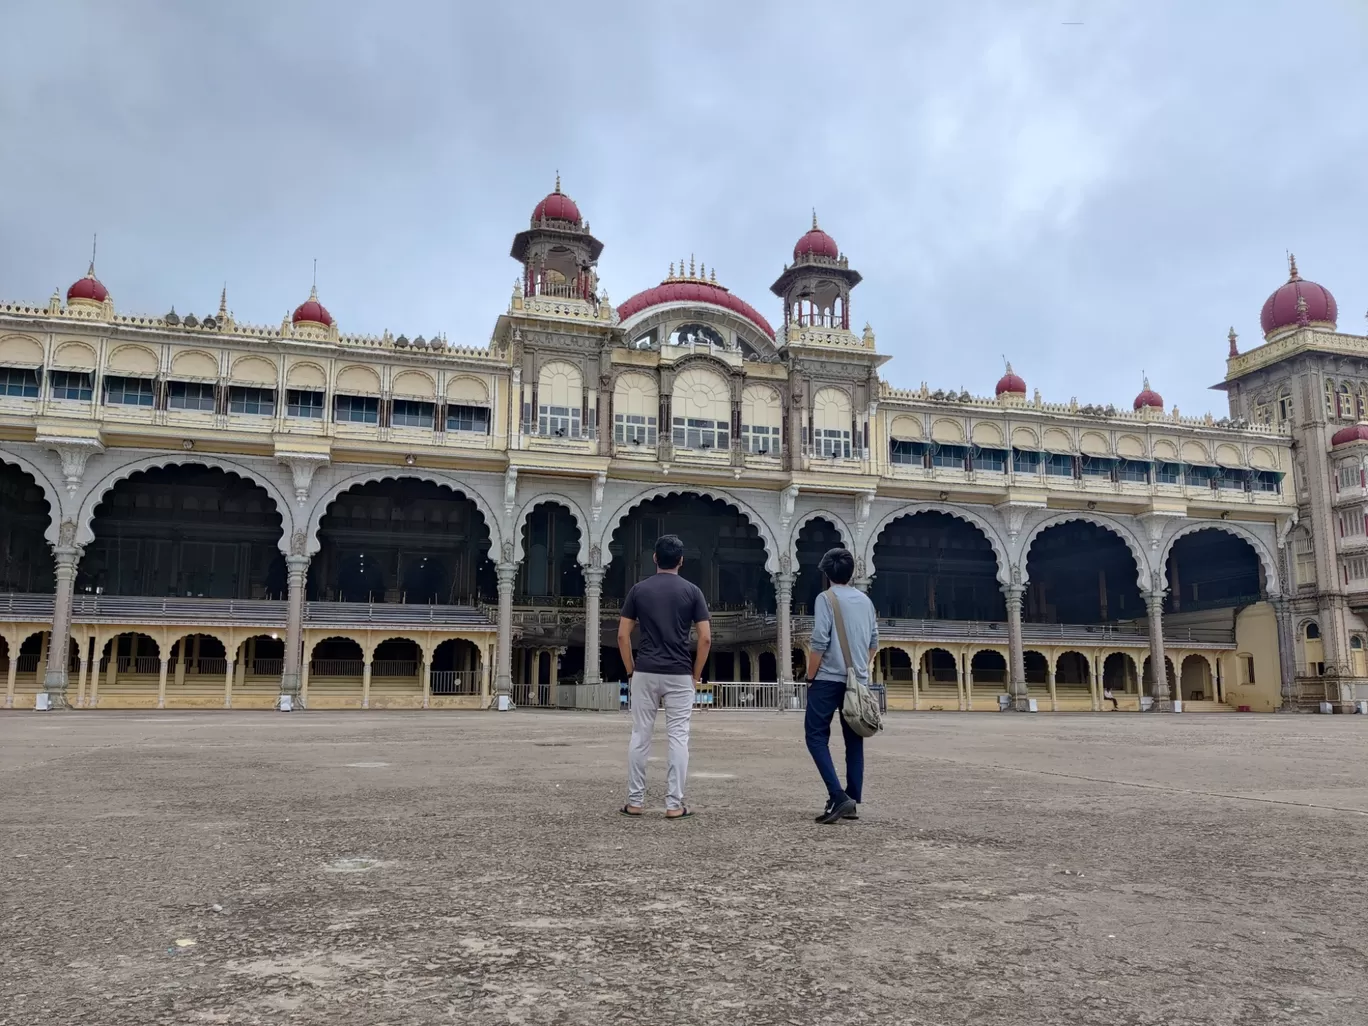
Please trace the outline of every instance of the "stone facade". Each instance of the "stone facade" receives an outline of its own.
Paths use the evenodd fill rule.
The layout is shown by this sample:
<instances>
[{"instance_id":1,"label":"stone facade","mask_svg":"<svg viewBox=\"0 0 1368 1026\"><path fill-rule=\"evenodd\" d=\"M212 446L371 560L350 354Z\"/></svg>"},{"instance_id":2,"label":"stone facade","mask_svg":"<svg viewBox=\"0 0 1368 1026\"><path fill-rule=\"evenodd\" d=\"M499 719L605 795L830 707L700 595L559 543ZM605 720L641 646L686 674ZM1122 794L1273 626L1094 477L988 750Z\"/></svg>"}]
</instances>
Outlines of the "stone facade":
<instances>
[{"instance_id":1,"label":"stone facade","mask_svg":"<svg viewBox=\"0 0 1368 1026\"><path fill-rule=\"evenodd\" d=\"M600 244L558 186L512 247L523 270L486 346L342 333L315 294L277 328L239 325L222 299L216 316L137 317L119 313L93 272L45 306L0 305L0 460L31 478L44 499L56 581L0 597L0 629L8 648L7 704L25 705L23 645L43 639L29 689L59 704L106 706L100 674L148 679L135 704L164 704L184 691L190 633L218 639L225 653L201 704L274 704L282 693L307 705L484 706L519 689L522 702L547 702L573 629L583 637L581 681L601 680L603 655L584 625L616 616L603 591L619 526L651 499L695 496L723 502L758 538L775 612L736 613L733 678L758 680L761 652L770 652L781 687L807 627L794 595L804 528L824 521L857 556L857 585L878 581L880 537L916 513L941 514L974 527L989 544L1006 613L1002 623L889 619L884 644L911 664L898 688L881 658L893 705L974 708L974 659L991 649L1008 667L978 707L1005 693L1017 707L1099 708L1108 657L1171 667L1176 687L1188 657L1203 663L1211 702L1271 709L1323 696L1343 705L1365 685L1356 591L1340 579L1352 546L1337 543L1333 518L1348 496L1331 481L1346 459L1364 469L1368 441L1329 462L1324 380L1368 379L1368 341L1303 327L1229 363L1230 419L1182 417L1147 389L1131 409L1045 402L1009 370L993 396L888 386L874 332L849 327L856 272L815 223L774 288L785 310L777 329L690 259L658 285L614 308L596 275ZM258 485L278 514L282 575L277 599L104 594L80 585L83 557L100 533L100 506L133 476L168 467L213 468ZM406 480L442 485L472 503L488 533L489 595L463 603L411 604L393 593L383 603L307 598L329 510L363 486ZM1094 524L1125 545L1144 607L1093 625L1022 621L1033 543L1053 527ZM1229 615L1229 638L1165 633L1175 543L1204 531L1237 537L1258 562L1258 596ZM577 531L576 568L584 594L549 607L515 600L526 570L529 519L548 503L564 509ZM413 688L372 679L382 644L400 637L418 646ZM331 637L355 640L362 654L335 677L359 680L322 687L314 645ZM439 645L459 641L460 649L457 693L438 696L429 680ZM1075 703L1060 698L1055 679L1066 654L1087 678ZM1146 693L1162 708L1175 697L1162 675L1122 695L1136 708ZM1314 548L1316 577L1303 583L1287 547L1305 535ZM1312 689L1303 640L1308 617L1319 623L1322 653ZM247 639L284 640L280 662L248 661ZM114 641L135 632L156 642L155 665ZM933 649L954 659L954 689L933 671ZM1288 417L1263 415L1284 387L1293 393ZM1241 636L1275 625L1271 644L1247 646ZM1028 681L1036 653L1049 667Z\"/></svg>"}]
</instances>

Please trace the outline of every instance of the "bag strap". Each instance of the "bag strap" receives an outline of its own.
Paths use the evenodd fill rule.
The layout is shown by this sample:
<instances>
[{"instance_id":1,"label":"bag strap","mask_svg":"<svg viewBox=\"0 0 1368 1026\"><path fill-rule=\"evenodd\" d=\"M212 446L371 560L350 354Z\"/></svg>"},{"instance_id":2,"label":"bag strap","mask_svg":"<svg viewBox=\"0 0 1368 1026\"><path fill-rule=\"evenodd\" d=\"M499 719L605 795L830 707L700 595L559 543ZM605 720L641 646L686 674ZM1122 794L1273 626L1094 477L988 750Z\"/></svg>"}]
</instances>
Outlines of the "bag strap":
<instances>
[{"instance_id":1,"label":"bag strap","mask_svg":"<svg viewBox=\"0 0 1368 1026\"><path fill-rule=\"evenodd\" d=\"M851 673L854 669L843 616L839 600L833 588L829 588L826 593L832 609L836 631L847 674Z\"/></svg>"}]
</instances>

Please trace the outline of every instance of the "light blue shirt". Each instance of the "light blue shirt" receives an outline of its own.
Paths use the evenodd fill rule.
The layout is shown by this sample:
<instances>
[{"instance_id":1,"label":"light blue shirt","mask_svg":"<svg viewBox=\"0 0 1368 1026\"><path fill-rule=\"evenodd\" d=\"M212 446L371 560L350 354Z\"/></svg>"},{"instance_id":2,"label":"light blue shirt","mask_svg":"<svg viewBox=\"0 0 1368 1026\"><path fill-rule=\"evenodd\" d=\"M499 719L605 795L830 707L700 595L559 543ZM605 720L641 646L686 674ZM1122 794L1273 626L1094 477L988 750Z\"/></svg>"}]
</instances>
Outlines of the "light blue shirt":
<instances>
[{"instance_id":1,"label":"light blue shirt","mask_svg":"<svg viewBox=\"0 0 1368 1026\"><path fill-rule=\"evenodd\" d=\"M845 625L853 668L859 681L867 686L869 682L869 652L877 649L879 640L875 608L866 594L848 585L833 585L831 590L821 592L816 599L810 645L812 651L823 653L815 678L845 682L847 670L835 629L835 624L829 598L833 593L839 602Z\"/></svg>"}]
</instances>

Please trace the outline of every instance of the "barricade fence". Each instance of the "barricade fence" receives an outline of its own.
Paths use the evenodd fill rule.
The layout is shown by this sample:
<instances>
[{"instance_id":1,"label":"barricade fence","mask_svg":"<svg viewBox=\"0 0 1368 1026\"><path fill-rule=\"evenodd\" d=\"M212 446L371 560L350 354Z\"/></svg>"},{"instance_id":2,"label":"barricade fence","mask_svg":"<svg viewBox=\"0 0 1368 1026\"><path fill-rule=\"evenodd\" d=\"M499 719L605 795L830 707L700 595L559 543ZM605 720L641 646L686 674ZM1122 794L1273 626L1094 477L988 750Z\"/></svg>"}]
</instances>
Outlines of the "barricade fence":
<instances>
[{"instance_id":1,"label":"barricade fence","mask_svg":"<svg viewBox=\"0 0 1368 1026\"><path fill-rule=\"evenodd\" d=\"M802 682L789 683L709 682L695 689L693 705L696 710L718 709L728 711L800 711L806 709L807 685ZM595 684L556 684L553 706L557 709L587 711L626 711L631 707L630 683L623 681Z\"/></svg>"}]
</instances>

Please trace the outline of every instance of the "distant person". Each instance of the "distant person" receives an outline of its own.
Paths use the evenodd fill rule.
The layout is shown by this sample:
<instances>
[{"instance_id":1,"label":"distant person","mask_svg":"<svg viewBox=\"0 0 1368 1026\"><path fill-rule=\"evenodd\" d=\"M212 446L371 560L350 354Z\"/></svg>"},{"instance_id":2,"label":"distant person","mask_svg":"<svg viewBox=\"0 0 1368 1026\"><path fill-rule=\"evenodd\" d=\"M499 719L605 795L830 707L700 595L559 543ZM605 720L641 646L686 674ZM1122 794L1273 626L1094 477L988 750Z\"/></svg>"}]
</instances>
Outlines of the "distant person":
<instances>
[{"instance_id":1,"label":"distant person","mask_svg":"<svg viewBox=\"0 0 1368 1026\"><path fill-rule=\"evenodd\" d=\"M848 550L838 547L825 552L818 565L828 587L817 596L807 667L808 690L805 720L806 744L829 795L825 809L815 821L831 825L843 819L858 819L858 806L862 799L864 764L863 738L852 731L841 716L846 760L846 784L843 789L830 753L830 730L832 717L840 711L846 689L847 667L835 623L832 602L839 602L847 637L846 643L857 679L868 685L869 669L879 644L875 608L866 594L848 585L854 573L854 558Z\"/></svg>"},{"instance_id":2,"label":"distant person","mask_svg":"<svg viewBox=\"0 0 1368 1026\"><path fill-rule=\"evenodd\" d=\"M654 547L655 574L633 586L622 605L618 634L618 649L630 680L630 705L633 727L628 756L628 796L621 814L640 817L645 802L647 765L658 707L664 705L669 748L667 769L666 818L681 819L692 815L684 802L689 752L690 719L695 695L711 645L710 616L702 590L679 575L685 546L677 535L661 535ZM640 646L635 658L632 651L632 631L640 623ZM698 636L697 654L690 655L690 632L696 624Z\"/></svg>"},{"instance_id":3,"label":"distant person","mask_svg":"<svg viewBox=\"0 0 1368 1026\"><path fill-rule=\"evenodd\" d=\"M1111 688L1104 686L1103 693L1104 700L1110 701L1112 704L1113 711L1119 711L1119 704Z\"/></svg>"}]
</instances>

